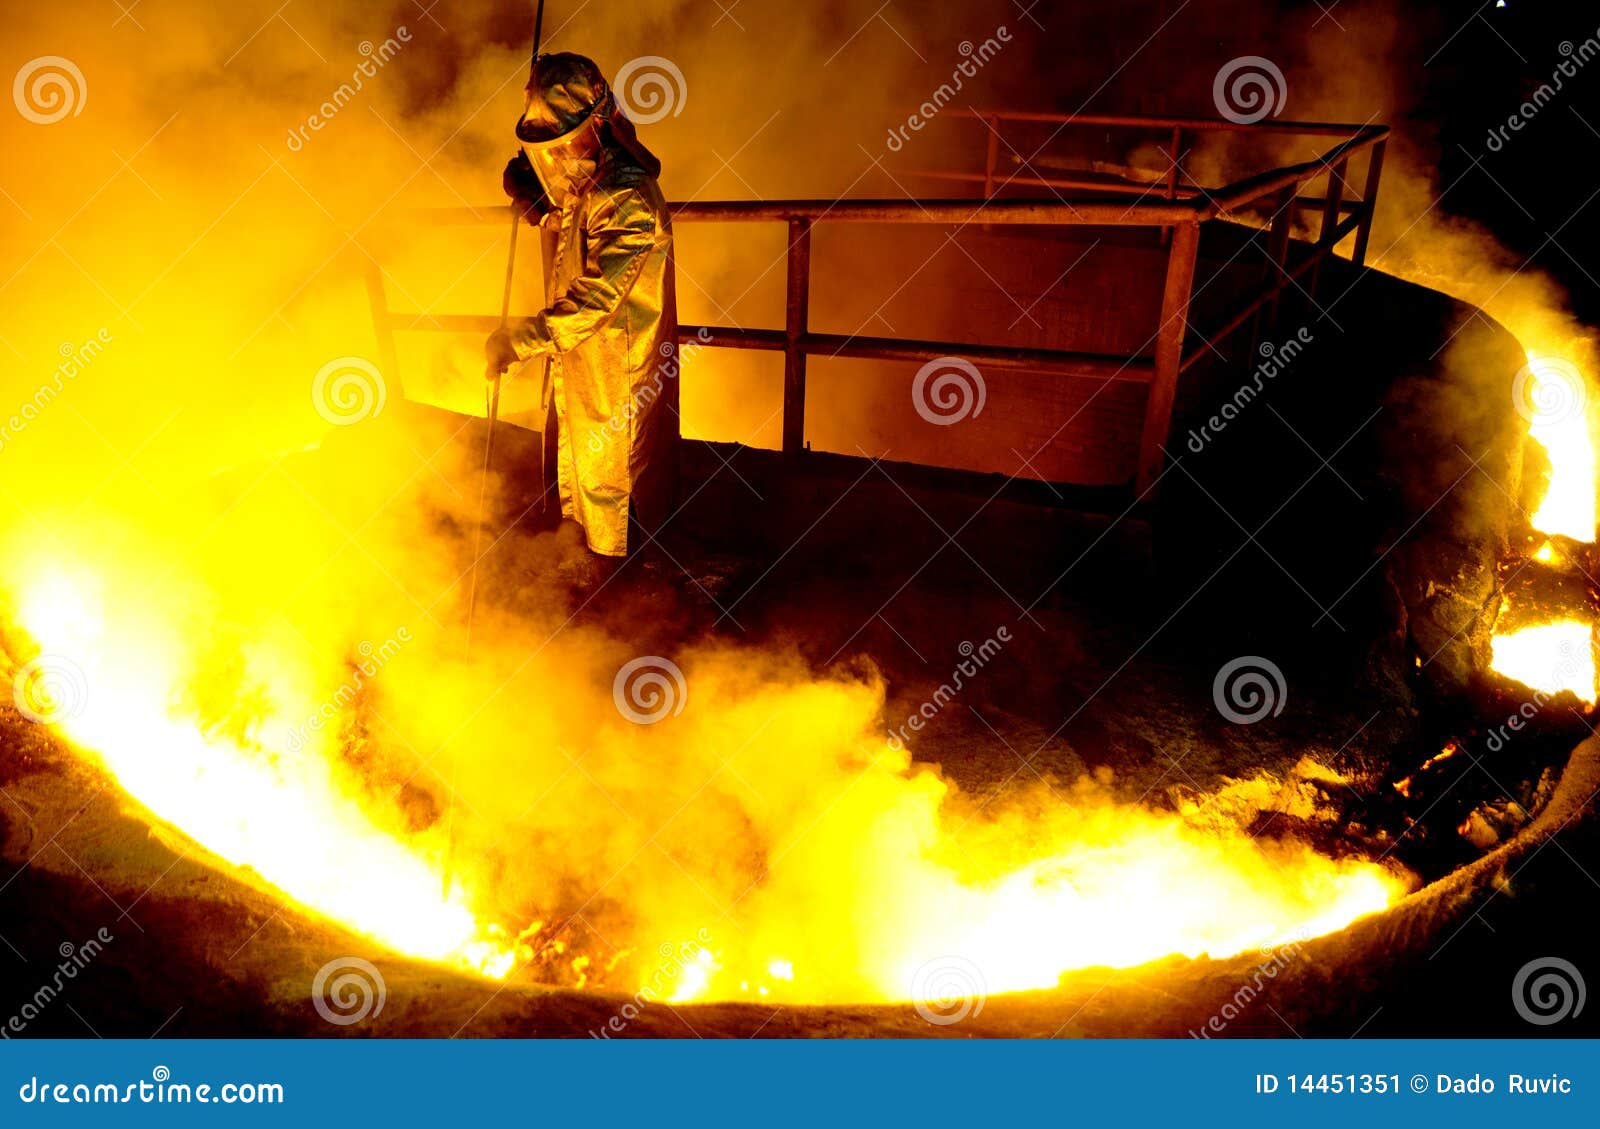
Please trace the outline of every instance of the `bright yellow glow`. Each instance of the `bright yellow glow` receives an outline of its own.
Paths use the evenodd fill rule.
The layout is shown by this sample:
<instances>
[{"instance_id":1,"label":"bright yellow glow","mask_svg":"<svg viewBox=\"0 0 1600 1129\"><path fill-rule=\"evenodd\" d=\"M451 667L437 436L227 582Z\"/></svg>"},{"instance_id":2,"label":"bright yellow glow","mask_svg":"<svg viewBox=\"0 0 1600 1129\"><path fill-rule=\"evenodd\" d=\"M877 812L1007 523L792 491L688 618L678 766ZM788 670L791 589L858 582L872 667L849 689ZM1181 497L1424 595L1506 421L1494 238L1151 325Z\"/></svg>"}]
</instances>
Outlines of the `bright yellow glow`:
<instances>
[{"instance_id":1,"label":"bright yellow glow","mask_svg":"<svg viewBox=\"0 0 1600 1129\"><path fill-rule=\"evenodd\" d=\"M499 977L510 971L513 954L483 930L458 896L444 897L439 869L376 827L334 780L326 750L315 741L290 754L282 725L268 725L243 739L205 732L170 708L177 679L159 633L118 631L128 625L95 599L92 580L55 574L41 579L20 598L18 620L52 662L70 662L81 674L85 693L60 707L59 728L73 744L97 754L125 790L152 812L228 862L247 867L298 902L402 952Z\"/></svg>"},{"instance_id":2,"label":"bright yellow glow","mask_svg":"<svg viewBox=\"0 0 1600 1129\"><path fill-rule=\"evenodd\" d=\"M1492 669L1533 689L1548 694L1570 691L1583 701L1594 705L1597 699L1596 669L1590 624L1579 620L1565 620L1495 636L1492 641Z\"/></svg>"},{"instance_id":3,"label":"bright yellow glow","mask_svg":"<svg viewBox=\"0 0 1600 1129\"><path fill-rule=\"evenodd\" d=\"M1526 384L1519 391L1529 422L1529 434L1544 448L1552 464L1548 488L1531 522L1536 529L1549 534L1560 534L1580 542L1593 542L1596 530L1596 460L1592 433L1587 382L1576 366L1557 358L1530 353Z\"/></svg>"}]
</instances>

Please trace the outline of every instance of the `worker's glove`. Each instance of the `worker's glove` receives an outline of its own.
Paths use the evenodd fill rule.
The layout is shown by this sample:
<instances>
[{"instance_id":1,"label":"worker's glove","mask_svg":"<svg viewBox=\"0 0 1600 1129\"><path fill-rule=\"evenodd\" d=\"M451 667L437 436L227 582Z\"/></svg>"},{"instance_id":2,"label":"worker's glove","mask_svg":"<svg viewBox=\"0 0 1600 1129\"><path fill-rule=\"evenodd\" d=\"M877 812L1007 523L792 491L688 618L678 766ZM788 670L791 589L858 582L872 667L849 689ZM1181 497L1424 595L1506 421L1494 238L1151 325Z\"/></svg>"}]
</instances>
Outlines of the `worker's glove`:
<instances>
[{"instance_id":1,"label":"worker's glove","mask_svg":"<svg viewBox=\"0 0 1600 1129\"><path fill-rule=\"evenodd\" d=\"M512 343L510 333L505 327L495 331L486 341L485 350L487 364L486 377L491 380L507 371L519 358L516 350Z\"/></svg>"},{"instance_id":2,"label":"worker's glove","mask_svg":"<svg viewBox=\"0 0 1600 1129\"><path fill-rule=\"evenodd\" d=\"M525 154L519 151L506 165L503 175L503 188L513 205L532 225L537 226L543 217L552 209L543 186Z\"/></svg>"}]
</instances>

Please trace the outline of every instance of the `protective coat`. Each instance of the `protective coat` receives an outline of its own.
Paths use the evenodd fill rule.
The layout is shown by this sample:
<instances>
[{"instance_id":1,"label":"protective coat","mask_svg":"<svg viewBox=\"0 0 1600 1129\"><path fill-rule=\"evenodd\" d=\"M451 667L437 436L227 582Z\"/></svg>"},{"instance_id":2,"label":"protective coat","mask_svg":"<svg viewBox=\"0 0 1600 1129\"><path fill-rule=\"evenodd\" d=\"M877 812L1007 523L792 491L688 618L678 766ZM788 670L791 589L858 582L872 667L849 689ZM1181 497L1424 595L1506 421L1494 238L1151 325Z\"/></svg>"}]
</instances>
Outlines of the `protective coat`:
<instances>
[{"instance_id":1,"label":"protective coat","mask_svg":"<svg viewBox=\"0 0 1600 1129\"><path fill-rule=\"evenodd\" d=\"M558 423L558 478L563 514L583 526L590 550L617 557L629 551L630 519L636 533L653 534L665 520L674 492L673 444L678 434L677 323L670 215L656 181L624 148L610 146L545 222L557 226L552 305L546 311L511 324L511 342L522 360L547 352L552 358L553 393Z\"/></svg>"}]
</instances>

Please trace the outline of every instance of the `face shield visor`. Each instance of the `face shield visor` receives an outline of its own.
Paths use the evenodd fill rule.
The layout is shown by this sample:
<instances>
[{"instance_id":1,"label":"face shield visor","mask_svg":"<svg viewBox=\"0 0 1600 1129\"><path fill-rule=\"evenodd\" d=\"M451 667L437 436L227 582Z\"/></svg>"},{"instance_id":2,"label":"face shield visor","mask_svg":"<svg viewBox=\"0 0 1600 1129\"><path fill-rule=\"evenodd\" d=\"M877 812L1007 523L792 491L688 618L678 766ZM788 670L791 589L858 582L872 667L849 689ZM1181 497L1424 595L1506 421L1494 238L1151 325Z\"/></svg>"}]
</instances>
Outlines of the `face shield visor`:
<instances>
[{"instance_id":1,"label":"face shield visor","mask_svg":"<svg viewBox=\"0 0 1600 1129\"><path fill-rule=\"evenodd\" d=\"M610 96L591 110L576 126L560 133L560 127L536 120L527 112L517 125L517 136L522 149L552 202L560 209L580 189L583 181L593 174L603 145L602 132Z\"/></svg>"}]
</instances>

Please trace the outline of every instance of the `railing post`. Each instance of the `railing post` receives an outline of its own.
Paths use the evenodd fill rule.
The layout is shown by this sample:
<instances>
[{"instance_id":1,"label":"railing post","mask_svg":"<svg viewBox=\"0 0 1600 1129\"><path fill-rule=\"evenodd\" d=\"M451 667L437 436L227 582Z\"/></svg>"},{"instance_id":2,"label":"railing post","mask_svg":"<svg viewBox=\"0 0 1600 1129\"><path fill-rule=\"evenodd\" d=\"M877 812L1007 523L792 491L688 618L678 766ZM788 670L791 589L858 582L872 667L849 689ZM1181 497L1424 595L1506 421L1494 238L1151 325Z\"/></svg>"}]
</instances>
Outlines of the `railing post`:
<instances>
[{"instance_id":1,"label":"railing post","mask_svg":"<svg viewBox=\"0 0 1600 1129\"><path fill-rule=\"evenodd\" d=\"M984 198L988 199L993 196L995 189L995 177L997 172L1000 140L999 130L1000 120L997 116L984 119L989 127L986 155L984 186Z\"/></svg>"},{"instance_id":2,"label":"railing post","mask_svg":"<svg viewBox=\"0 0 1600 1129\"><path fill-rule=\"evenodd\" d=\"M1319 242L1327 241L1340 221L1340 213L1346 182L1347 159L1342 159L1329 169L1327 190L1319 233Z\"/></svg>"},{"instance_id":3,"label":"railing post","mask_svg":"<svg viewBox=\"0 0 1600 1129\"><path fill-rule=\"evenodd\" d=\"M1199 223L1189 222L1175 226L1167 264L1160 317L1153 357L1154 373L1150 384L1140 445L1136 488L1138 499L1145 501L1160 477L1175 399L1199 242Z\"/></svg>"},{"instance_id":4,"label":"railing post","mask_svg":"<svg viewBox=\"0 0 1600 1129\"><path fill-rule=\"evenodd\" d=\"M1291 230L1298 187L1292 184L1281 197L1270 226L1267 249L1268 261L1265 276L1276 282L1281 281L1286 275L1286 264L1291 241ZM1267 306L1265 326L1269 329L1276 325L1281 291L1272 297Z\"/></svg>"},{"instance_id":5,"label":"railing post","mask_svg":"<svg viewBox=\"0 0 1600 1129\"><path fill-rule=\"evenodd\" d=\"M1342 159L1329 168L1327 186L1317 244L1328 244L1327 255L1332 256L1333 234L1340 222L1341 208L1346 187L1347 159ZM1313 302L1318 292L1324 259L1319 258L1311 272L1307 291Z\"/></svg>"},{"instance_id":6,"label":"railing post","mask_svg":"<svg viewBox=\"0 0 1600 1129\"><path fill-rule=\"evenodd\" d=\"M1362 203L1363 217L1357 228L1352 261L1356 265L1361 267L1364 263L1375 213L1375 208L1387 140L1381 140L1372 146Z\"/></svg>"},{"instance_id":7,"label":"railing post","mask_svg":"<svg viewBox=\"0 0 1600 1129\"><path fill-rule=\"evenodd\" d=\"M1180 176L1182 133L1181 127L1174 127L1171 134L1169 155L1171 163L1167 177L1166 198L1170 201L1175 200ZM1164 246L1171 239L1172 230L1170 226L1162 226L1161 231L1161 241Z\"/></svg>"},{"instance_id":8,"label":"railing post","mask_svg":"<svg viewBox=\"0 0 1600 1129\"><path fill-rule=\"evenodd\" d=\"M400 374L392 320L386 298L382 270L377 261L369 256L365 273L365 280L373 322L380 370L386 387L397 397L404 397L403 384Z\"/></svg>"},{"instance_id":9,"label":"railing post","mask_svg":"<svg viewBox=\"0 0 1600 1129\"><path fill-rule=\"evenodd\" d=\"M785 366L782 435L782 450L789 455L797 454L805 450L806 356L801 347L801 339L808 329L810 245L811 221L806 218L789 219L788 234L785 345Z\"/></svg>"}]
</instances>

